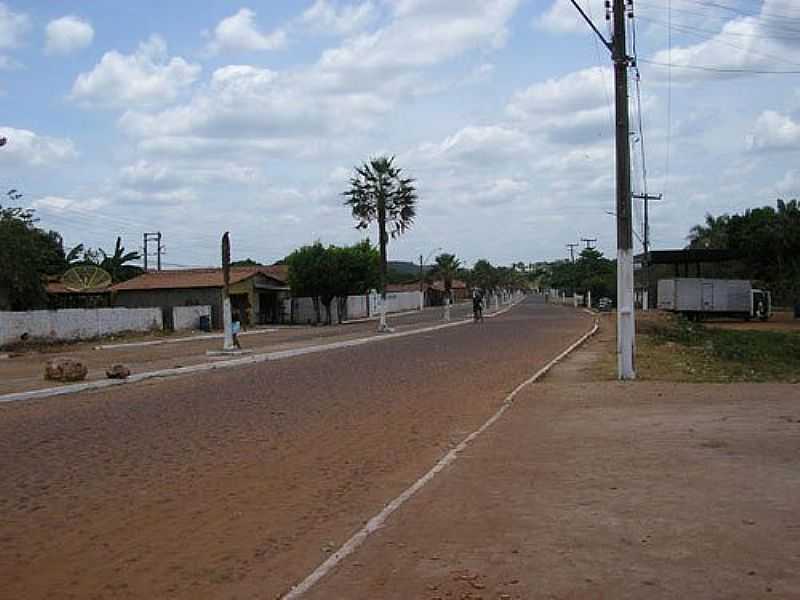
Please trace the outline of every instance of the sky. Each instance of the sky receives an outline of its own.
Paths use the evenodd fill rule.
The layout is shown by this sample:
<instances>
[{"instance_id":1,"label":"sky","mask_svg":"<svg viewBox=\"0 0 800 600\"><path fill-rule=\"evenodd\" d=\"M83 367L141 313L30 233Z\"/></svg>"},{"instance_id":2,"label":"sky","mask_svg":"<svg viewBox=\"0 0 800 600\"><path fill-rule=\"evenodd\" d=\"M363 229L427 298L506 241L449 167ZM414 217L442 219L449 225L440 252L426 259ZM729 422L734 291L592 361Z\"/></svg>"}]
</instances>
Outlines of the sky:
<instances>
[{"instance_id":1,"label":"sky","mask_svg":"<svg viewBox=\"0 0 800 600\"><path fill-rule=\"evenodd\" d=\"M128 249L140 249L144 232L163 232L165 266L219 265L220 236L230 230L233 258L275 262L306 243L351 244L363 237L342 198L354 166L381 154L393 155L405 174L416 179L419 209L414 227L389 245L390 260L414 260L444 249L470 264L483 257L497 265L568 257L567 245L589 237L607 256L615 254L613 110L613 79L609 54L568 0L429 0L157 1L0 0L0 134L9 140L0 151L0 188L22 191L24 205L35 209L41 226L61 232L68 247L79 243L112 250L118 234ZM800 196L800 8L794 0L635 0L629 27L629 47L635 34L640 93L633 68L630 82L634 192L664 195L650 210L652 249L682 248L689 229L709 213L735 212ZM578 0L603 33L610 36L602 0ZM641 201L634 201L635 235L643 234Z\"/></svg>"}]
</instances>

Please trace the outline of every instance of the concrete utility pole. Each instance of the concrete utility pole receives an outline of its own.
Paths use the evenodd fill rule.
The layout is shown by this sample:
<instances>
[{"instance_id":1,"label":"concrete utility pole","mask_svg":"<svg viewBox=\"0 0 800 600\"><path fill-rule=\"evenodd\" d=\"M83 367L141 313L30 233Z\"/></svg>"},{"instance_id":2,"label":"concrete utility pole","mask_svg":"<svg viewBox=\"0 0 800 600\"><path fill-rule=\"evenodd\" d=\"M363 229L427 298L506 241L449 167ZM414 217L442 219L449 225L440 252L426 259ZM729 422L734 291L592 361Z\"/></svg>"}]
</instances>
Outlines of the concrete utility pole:
<instances>
[{"instance_id":1,"label":"concrete utility pole","mask_svg":"<svg viewBox=\"0 0 800 600\"><path fill-rule=\"evenodd\" d=\"M626 21L625 0L613 0L613 19L612 56L614 67L616 121L616 174L617 200L616 204L617 222L617 305L618 378L622 380L635 380L635 325L634 302L632 205L631 188L628 87L628 69L630 61L626 48Z\"/></svg>"},{"instance_id":2,"label":"concrete utility pole","mask_svg":"<svg viewBox=\"0 0 800 600\"><path fill-rule=\"evenodd\" d=\"M223 351L233 351L235 348L233 340L231 303L229 290L230 282L230 259L231 257L229 232L225 232L222 238L222 245L221 249L222 253L223 287L223 314L224 340Z\"/></svg>"},{"instance_id":3,"label":"concrete utility pole","mask_svg":"<svg viewBox=\"0 0 800 600\"><path fill-rule=\"evenodd\" d=\"M586 245L586 249L592 249L595 247L591 245L596 242L599 241L595 238L581 238L581 242L582 240Z\"/></svg>"},{"instance_id":4,"label":"concrete utility pole","mask_svg":"<svg viewBox=\"0 0 800 600\"><path fill-rule=\"evenodd\" d=\"M574 253L574 248L580 245L576 243L573 244L566 244L566 247L568 247L570 252L570 259L573 264L575 262Z\"/></svg>"}]
</instances>

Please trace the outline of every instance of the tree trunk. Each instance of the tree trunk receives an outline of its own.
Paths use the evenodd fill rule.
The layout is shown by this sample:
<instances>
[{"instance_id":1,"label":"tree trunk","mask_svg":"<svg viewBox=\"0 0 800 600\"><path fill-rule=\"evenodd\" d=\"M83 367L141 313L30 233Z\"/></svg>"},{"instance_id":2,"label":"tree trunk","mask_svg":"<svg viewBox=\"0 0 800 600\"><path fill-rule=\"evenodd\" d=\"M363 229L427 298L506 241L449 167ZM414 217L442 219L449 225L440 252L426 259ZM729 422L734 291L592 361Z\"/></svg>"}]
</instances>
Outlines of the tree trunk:
<instances>
[{"instance_id":1,"label":"tree trunk","mask_svg":"<svg viewBox=\"0 0 800 600\"><path fill-rule=\"evenodd\" d=\"M315 315L315 325L319 325L321 320L320 307L320 300L318 296L313 296L312 299Z\"/></svg>"},{"instance_id":2,"label":"tree trunk","mask_svg":"<svg viewBox=\"0 0 800 600\"><path fill-rule=\"evenodd\" d=\"M385 199L379 196L378 201L378 219L380 244L380 289L381 297L380 320L379 331L384 331L388 329L386 321L386 291L387 269L387 244L388 242L386 230L386 218Z\"/></svg>"}]
</instances>

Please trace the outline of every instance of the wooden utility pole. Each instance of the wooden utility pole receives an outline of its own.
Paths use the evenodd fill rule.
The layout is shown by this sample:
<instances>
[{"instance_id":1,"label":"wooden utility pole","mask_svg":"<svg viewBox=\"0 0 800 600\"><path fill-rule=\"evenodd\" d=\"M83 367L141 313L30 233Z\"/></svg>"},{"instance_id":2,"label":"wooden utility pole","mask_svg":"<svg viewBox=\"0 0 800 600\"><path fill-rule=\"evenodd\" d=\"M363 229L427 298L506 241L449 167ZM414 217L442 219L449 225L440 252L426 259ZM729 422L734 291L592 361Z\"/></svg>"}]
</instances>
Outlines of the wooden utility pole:
<instances>
[{"instance_id":1,"label":"wooden utility pole","mask_svg":"<svg viewBox=\"0 0 800 600\"><path fill-rule=\"evenodd\" d=\"M643 194L634 194L632 198L644 200L644 221L643 244L643 250L644 258L642 267L644 275L644 292L642 296L642 307L643 311L649 310L650 272L650 245L649 222L649 200L662 200L662 194L651 195L646 192Z\"/></svg>"},{"instance_id":2,"label":"wooden utility pole","mask_svg":"<svg viewBox=\"0 0 800 600\"><path fill-rule=\"evenodd\" d=\"M618 376L622 381L635 379L634 357L635 353L635 319L634 308L632 204L631 187L628 86L628 69L630 61L626 48L626 21L625 0L613 0L613 36L611 45L614 68L616 122L616 183L617 243L617 328Z\"/></svg>"}]
</instances>

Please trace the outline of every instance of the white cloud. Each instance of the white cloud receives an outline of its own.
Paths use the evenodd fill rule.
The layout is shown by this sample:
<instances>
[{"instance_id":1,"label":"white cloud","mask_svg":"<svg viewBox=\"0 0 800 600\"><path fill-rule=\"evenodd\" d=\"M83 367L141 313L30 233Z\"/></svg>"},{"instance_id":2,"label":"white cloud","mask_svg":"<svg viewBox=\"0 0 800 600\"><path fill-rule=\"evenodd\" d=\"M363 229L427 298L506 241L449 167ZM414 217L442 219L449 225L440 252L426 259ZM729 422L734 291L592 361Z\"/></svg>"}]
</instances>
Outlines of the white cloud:
<instances>
[{"instance_id":1,"label":"white cloud","mask_svg":"<svg viewBox=\"0 0 800 600\"><path fill-rule=\"evenodd\" d=\"M99 198L78 199L52 195L33 200L32 207L37 210L44 210L53 213L69 212L70 210L91 211L95 211L104 207L108 204L107 199Z\"/></svg>"},{"instance_id":2,"label":"white cloud","mask_svg":"<svg viewBox=\"0 0 800 600\"><path fill-rule=\"evenodd\" d=\"M757 118L753 132L748 141L749 148L756 150L778 150L785 149L796 150L800 148L800 122L795 121L791 116L785 115L772 110L766 110Z\"/></svg>"},{"instance_id":3,"label":"white cloud","mask_svg":"<svg viewBox=\"0 0 800 600\"><path fill-rule=\"evenodd\" d=\"M182 90L192 84L198 77L202 67L189 63L180 57L168 58L166 43L157 35L140 44L135 54L123 55L115 50L105 53L100 62L89 72L79 74L73 85L71 98L84 105L107 107L155 106L173 102Z\"/></svg>"},{"instance_id":4,"label":"white cloud","mask_svg":"<svg viewBox=\"0 0 800 600\"><path fill-rule=\"evenodd\" d=\"M548 10L536 17L533 23L535 27L556 33L564 33L587 32L588 26L575 8L569 1L555 0ZM593 19L596 25L602 24L605 13L604 0L582 0L579 4Z\"/></svg>"},{"instance_id":5,"label":"white cloud","mask_svg":"<svg viewBox=\"0 0 800 600\"><path fill-rule=\"evenodd\" d=\"M216 52L226 50L234 50L257 51L282 49L287 43L287 34L280 28L268 34L260 31L254 21L255 17L255 12L247 8L242 8L236 14L226 18L218 23L214 31L214 37L209 46L209 51Z\"/></svg>"},{"instance_id":6,"label":"white cloud","mask_svg":"<svg viewBox=\"0 0 800 600\"><path fill-rule=\"evenodd\" d=\"M695 80L733 78L745 76L748 69L765 70L794 70L800 61L800 38L793 29L782 26L770 14L795 14L800 18L794 0L764 0L758 16L738 16L725 23L719 33L702 42L687 46L661 50L654 55L653 60L659 63L670 63L675 67L672 71L672 79ZM699 66L713 67L724 71L703 70L690 68Z\"/></svg>"},{"instance_id":7,"label":"white cloud","mask_svg":"<svg viewBox=\"0 0 800 600\"><path fill-rule=\"evenodd\" d=\"M0 49L10 49L15 48L21 45L23 37L30 30L30 19L26 14L13 12L5 3L0 2Z\"/></svg>"},{"instance_id":8,"label":"white cloud","mask_svg":"<svg viewBox=\"0 0 800 600\"><path fill-rule=\"evenodd\" d=\"M7 137L7 143L0 152L0 163L7 161L11 163L22 164L36 167L47 166L60 162L76 158L78 154L72 141L65 138L57 138L38 135L33 131L8 127L0 127L0 137Z\"/></svg>"},{"instance_id":9,"label":"white cloud","mask_svg":"<svg viewBox=\"0 0 800 600\"><path fill-rule=\"evenodd\" d=\"M44 50L46 54L67 54L86 47L90 45L94 36L94 30L89 22L74 16L69 15L50 21L46 27L46 42Z\"/></svg>"},{"instance_id":10,"label":"white cloud","mask_svg":"<svg viewBox=\"0 0 800 600\"><path fill-rule=\"evenodd\" d=\"M527 136L522 132L498 125L488 126L466 126L444 140L440 143L426 143L421 145L416 152L410 154L411 159L418 154L417 161L421 158L427 162L440 160L461 162L466 161L476 166L481 166L493 169L498 161L514 157L525 151L530 149L530 142Z\"/></svg>"},{"instance_id":11,"label":"white cloud","mask_svg":"<svg viewBox=\"0 0 800 600\"><path fill-rule=\"evenodd\" d=\"M347 73L358 76L366 71L384 71L390 69L430 66L452 58L468 50L482 47L495 48L503 46L508 34L506 24L516 9L520 0L497 0L491 3L480 0L445 0L435 3L412 0L400 0L394 4L394 18L390 24L371 33L365 33L349 38L338 48L325 50L318 65L323 71L342 74Z\"/></svg>"},{"instance_id":12,"label":"white cloud","mask_svg":"<svg viewBox=\"0 0 800 600\"><path fill-rule=\"evenodd\" d=\"M585 141L590 138L609 133L609 112L610 92L607 87L614 77L608 68L592 67L534 84L513 95L507 107L507 114L516 122L530 130L547 132L554 141L571 142Z\"/></svg>"},{"instance_id":13,"label":"white cloud","mask_svg":"<svg viewBox=\"0 0 800 600\"><path fill-rule=\"evenodd\" d=\"M346 35L362 29L374 19L376 15L375 5L369 0L358 3L338 5L328 0L316 0L313 5L304 12L301 18L302 22L311 29L322 32L331 32L342 35Z\"/></svg>"}]
</instances>

